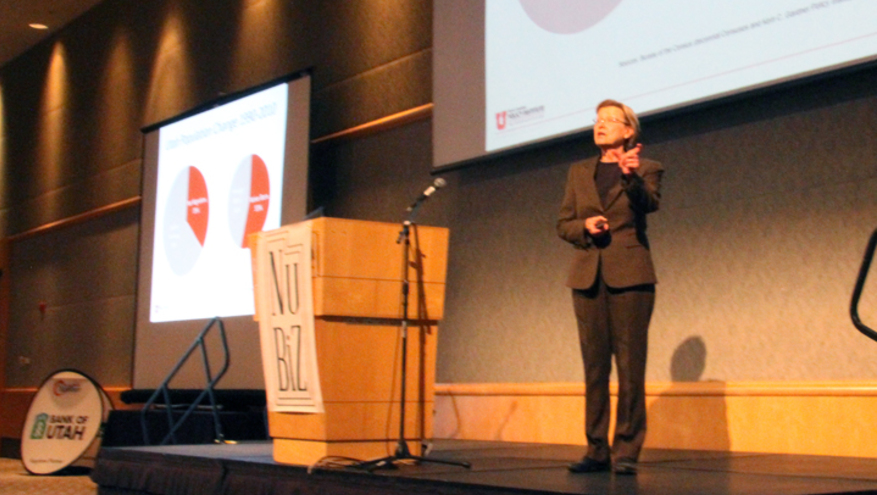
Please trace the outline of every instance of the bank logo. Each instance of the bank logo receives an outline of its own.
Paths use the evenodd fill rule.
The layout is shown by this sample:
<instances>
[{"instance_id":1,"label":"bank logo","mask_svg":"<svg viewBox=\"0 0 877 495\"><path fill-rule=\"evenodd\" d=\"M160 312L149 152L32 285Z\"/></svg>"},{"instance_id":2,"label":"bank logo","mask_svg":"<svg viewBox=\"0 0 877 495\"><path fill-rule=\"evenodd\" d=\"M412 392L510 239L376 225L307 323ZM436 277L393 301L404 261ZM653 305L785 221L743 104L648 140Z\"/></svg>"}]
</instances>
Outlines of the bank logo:
<instances>
[{"instance_id":1,"label":"bank logo","mask_svg":"<svg viewBox=\"0 0 877 495\"><path fill-rule=\"evenodd\" d=\"M45 413L42 413L37 416L31 432L30 438L36 440L42 439L45 436L47 428L47 424L49 416Z\"/></svg>"}]
</instances>

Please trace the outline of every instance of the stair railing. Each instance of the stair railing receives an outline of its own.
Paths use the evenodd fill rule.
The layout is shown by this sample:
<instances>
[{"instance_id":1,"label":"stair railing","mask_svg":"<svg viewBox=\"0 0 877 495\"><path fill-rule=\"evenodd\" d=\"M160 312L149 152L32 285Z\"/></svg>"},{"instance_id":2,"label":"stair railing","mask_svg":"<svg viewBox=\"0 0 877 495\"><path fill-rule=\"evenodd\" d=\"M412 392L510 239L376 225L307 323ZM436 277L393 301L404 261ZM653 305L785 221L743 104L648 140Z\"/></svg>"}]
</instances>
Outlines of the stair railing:
<instances>
[{"instance_id":1,"label":"stair railing","mask_svg":"<svg viewBox=\"0 0 877 495\"><path fill-rule=\"evenodd\" d=\"M853 293L850 308L850 313L852 321L855 327L862 333L873 340L877 341L877 332L861 322L858 311L859 302L877 245L877 229L872 234L868 243Z\"/></svg>"},{"instance_id":2,"label":"stair railing","mask_svg":"<svg viewBox=\"0 0 877 495\"><path fill-rule=\"evenodd\" d=\"M145 445L151 445L147 422L147 413L152 410L159 397L164 399L169 431L160 444L165 446L169 442L177 443L176 433L179 429L205 398L209 398L214 425L214 438L217 443L224 442L224 437L219 416L219 410L214 392L215 386L223 376L229 367L229 350L224 325L220 317L214 317L199 334L186 352L145 404L141 411L141 426ZM174 409L171 399L168 385L196 350L200 348L206 379L206 387L190 405L183 415L174 422ZM213 326L218 326L223 352L223 363L219 372L213 378L211 371L205 342L205 338Z\"/></svg>"}]
</instances>

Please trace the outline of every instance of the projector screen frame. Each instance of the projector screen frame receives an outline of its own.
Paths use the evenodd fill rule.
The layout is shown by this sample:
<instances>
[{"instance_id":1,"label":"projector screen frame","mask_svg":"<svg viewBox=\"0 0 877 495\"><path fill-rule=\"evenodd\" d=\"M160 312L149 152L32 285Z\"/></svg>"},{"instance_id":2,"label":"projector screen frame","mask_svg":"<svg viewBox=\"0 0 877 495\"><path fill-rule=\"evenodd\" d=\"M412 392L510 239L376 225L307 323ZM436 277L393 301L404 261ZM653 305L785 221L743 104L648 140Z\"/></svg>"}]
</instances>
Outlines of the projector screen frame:
<instances>
[{"instance_id":1,"label":"projector screen frame","mask_svg":"<svg viewBox=\"0 0 877 495\"><path fill-rule=\"evenodd\" d=\"M153 243L155 236L156 191L159 131L170 125L243 99L282 84L288 84L287 95L286 137L280 218L280 225L297 222L305 219L309 197L308 177L310 146L310 126L312 91L312 70L304 69L271 80L206 102L168 119L141 128L143 139L143 166L141 176L141 203L137 275L134 342L132 370L132 388L149 389L159 385L210 318L161 323L150 322ZM224 389L264 389L258 326L252 315L223 317L231 355L231 366L218 387ZM205 371L200 359L192 359L181 370L171 387L178 389L200 389L206 384ZM219 363L222 348L215 331L207 340L209 363Z\"/></svg>"}]
</instances>

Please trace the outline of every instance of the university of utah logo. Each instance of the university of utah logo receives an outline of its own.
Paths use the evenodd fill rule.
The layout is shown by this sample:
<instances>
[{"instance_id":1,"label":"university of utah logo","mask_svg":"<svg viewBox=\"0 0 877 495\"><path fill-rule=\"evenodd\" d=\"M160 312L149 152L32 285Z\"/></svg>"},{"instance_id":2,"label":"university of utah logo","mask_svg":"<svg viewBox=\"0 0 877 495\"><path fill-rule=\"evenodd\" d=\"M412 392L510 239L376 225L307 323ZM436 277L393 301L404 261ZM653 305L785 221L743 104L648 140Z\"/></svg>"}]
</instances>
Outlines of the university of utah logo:
<instances>
[{"instance_id":1,"label":"university of utah logo","mask_svg":"<svg viewBox=\"0 0 877 495\"><path fill-rule=\"evenodd\" d=\"M75 382L71 383L67 383L63 380L57 380L53 387L53 391L54 395L59 396L68 393L75 393L79 392L81 388L79 384Z\"/></svg>"},{"instance_id":2,"label":"university of utah logo","mask_svg":"<svg viewBox=\"0 0 877 495\"><path fill-rule=\"evenodd\" d=\"M507 122L507 114L506 110L501 112L496 113L496 120L497 130L501 130L505 129Z\"/></svg>"}]
</instances>

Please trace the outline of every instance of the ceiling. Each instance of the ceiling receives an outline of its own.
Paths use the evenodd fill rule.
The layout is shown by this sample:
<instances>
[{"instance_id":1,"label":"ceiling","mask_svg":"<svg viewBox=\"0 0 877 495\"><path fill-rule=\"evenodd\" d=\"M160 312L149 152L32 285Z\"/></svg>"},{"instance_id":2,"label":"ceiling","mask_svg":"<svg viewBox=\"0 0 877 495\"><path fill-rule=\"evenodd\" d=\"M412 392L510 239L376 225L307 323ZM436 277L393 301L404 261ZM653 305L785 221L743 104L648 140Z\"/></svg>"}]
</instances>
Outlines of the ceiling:
<instances>
[{"instance_id":1,"label":"ceiling","mask_svg":"<svg viewBox=\"0 0 877 495\"><path fill-rule=\"evenodd\" d=\"M0 67L49 36L103 0L0 0ZM49 30L37 30L29 27L28 23L41 23L48 26Z\"/></svg>"}]
</instances>

